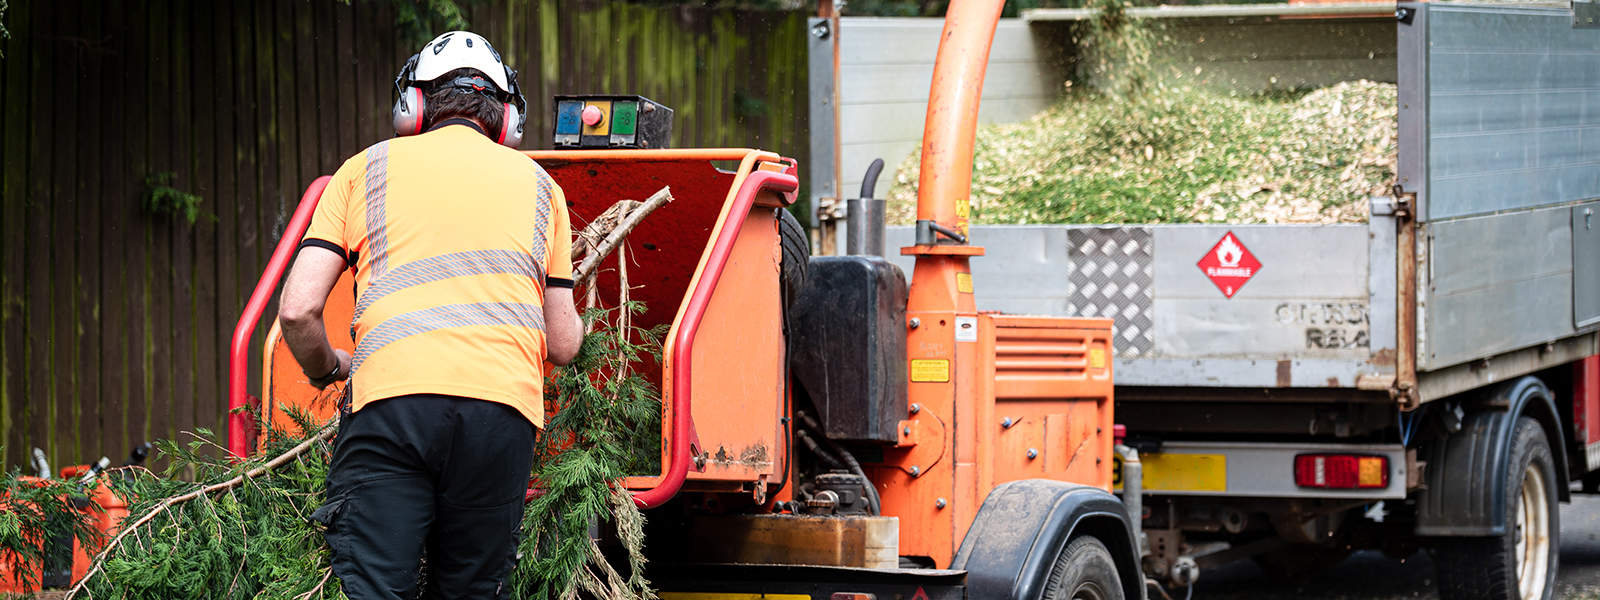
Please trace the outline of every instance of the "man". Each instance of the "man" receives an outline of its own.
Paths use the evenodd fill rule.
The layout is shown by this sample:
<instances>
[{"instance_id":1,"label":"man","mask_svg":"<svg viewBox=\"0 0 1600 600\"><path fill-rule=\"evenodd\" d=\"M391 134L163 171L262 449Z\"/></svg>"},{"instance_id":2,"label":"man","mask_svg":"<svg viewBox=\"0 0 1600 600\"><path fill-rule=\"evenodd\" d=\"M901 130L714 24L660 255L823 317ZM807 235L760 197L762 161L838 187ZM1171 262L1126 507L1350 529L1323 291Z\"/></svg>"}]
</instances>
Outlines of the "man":
<instances>
[{"instance_id":1,"label":"man","mask_svg":"<svg viewBox=\"0 0 1600 600\"><path fill-rule=\"evenodd\" d=\"M513 72L481 35L452 31L433 40L409 61L395 83L402 96L394 109L398 138L379 143L345 162L324 192L283 291L280 314L285 339L310 381L319 388L349 378L324 504L312 517L326 526L334 573L352 600L414 597L420 559L426 553L426 595L437 598L499 598L505 594L531 465L534 430L543 424L542 363L567 364L577 352L582 327L573 305L570 224L562 191L538 165L513 149L520 139L522 102ZM321 312L332 287L346 268L355 271L354 356L330 348Z\"/></svg>"}]
</instances>

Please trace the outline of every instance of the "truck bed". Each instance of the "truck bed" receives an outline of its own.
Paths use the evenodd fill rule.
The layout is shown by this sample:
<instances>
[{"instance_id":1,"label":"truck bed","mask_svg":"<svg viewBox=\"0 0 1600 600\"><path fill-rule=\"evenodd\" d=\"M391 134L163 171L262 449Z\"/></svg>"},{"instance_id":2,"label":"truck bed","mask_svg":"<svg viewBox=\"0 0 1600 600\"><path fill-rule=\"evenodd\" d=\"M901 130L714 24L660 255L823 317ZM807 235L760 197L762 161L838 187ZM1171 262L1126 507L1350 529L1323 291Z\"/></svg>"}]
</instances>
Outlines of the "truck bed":
<instances>
[{"instance_id":1,"label":"truck bed","mask_svg":"<svg viewBox=\"0 0 1600 600\"><path fill-rule=\"evenodd\" d=\"M1399 198L1376 198L1367 224L1311 225L1180 224L973 226L970 236L988 252L972 262L979 309L1019 313L1114 317L1116 328L1116 381L1119 386L1357 390L1381 399L1413 361L1419 401L1433 400L1600 352L1600 177L1600 51L1589 32L1574 28L1571 11L1559 7L1404 3L1397 38L1399 91ZM911 245L911 227L889 227L888 247ZM1399 241L1415 235L1415 252L1403 252ZM1415 312L1415 331L1406 327L1407 310Z\"/></svg>"}]
</instances>

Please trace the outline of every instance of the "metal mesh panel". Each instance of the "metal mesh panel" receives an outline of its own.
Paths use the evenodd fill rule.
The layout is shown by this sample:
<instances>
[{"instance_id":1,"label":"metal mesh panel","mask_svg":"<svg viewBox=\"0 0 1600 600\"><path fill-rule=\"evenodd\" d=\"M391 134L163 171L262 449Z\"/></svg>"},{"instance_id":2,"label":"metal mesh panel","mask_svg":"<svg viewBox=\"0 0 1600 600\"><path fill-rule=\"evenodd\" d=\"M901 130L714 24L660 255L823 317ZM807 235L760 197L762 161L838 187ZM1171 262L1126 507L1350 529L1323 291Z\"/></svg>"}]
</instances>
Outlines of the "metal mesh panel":
<instances>
[{"instance_id":1,"label":"metal mesh panel","mask_svg":"<svg viewBox=\"0 0 1600 600\"><path fill-rule=\"evenodd\" d=\"M1136 357L1150 353L1154 346L1152 315L1153 247L1151 230L1143 227L1083 227L1068 229L1069 311L1070 316L1114 318L1114 343L1117 356Z\"/></svg>"}]
</instances>

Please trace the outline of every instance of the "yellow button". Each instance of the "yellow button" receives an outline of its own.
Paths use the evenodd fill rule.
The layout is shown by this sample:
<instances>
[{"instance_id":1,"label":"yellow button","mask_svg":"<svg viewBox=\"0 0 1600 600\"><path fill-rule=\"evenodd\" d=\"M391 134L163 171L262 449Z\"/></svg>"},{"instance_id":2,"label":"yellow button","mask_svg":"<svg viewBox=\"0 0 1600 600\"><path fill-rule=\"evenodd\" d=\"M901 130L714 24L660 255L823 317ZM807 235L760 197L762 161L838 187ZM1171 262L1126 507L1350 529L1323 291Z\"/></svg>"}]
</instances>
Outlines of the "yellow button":
<instances>
[{"instance_id":1,"label":"yellow button","mask_svg":"<svg viewBox=\"0 0 1600 600\"><path fill-rule=\"evenodd\" d=\"M590 108L598 109L601 116L597 123L593 125L585 124L582 130L582 135L609 135L610 129L610 116L612 105L611 101L590 101L586 103L585 112Z\"/></svg>"}]
</instances>

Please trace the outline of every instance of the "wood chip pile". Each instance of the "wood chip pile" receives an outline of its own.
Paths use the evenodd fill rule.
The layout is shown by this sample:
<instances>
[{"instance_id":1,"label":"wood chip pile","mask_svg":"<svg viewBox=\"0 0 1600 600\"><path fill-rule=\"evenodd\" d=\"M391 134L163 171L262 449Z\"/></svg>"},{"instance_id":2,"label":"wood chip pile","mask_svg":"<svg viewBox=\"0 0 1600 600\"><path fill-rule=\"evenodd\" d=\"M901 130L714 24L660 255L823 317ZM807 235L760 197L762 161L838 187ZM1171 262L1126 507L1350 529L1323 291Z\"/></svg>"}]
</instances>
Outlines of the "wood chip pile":
<instances>
[{"instance_id":1,"label":"wood chip pile","mask_svg":"<svg viewBox=\"0 0 1600 600\"><path fill-rule=\"evenodd\" d=\"M1131 97L1079 91L1025 122L982 127L977 135L972 192L972 222L995 224L1064 223L1097 224L1140 223L1332 223L1365 221L1371 196L1386 194L1396 179L1397 94L1395 85L1355 80L1301 94L1242 98L1188 88L1157 88ZM901 163L889 196L889 223L913 223L919 156L914 154Z\"/></svg>"}]
</instances>

